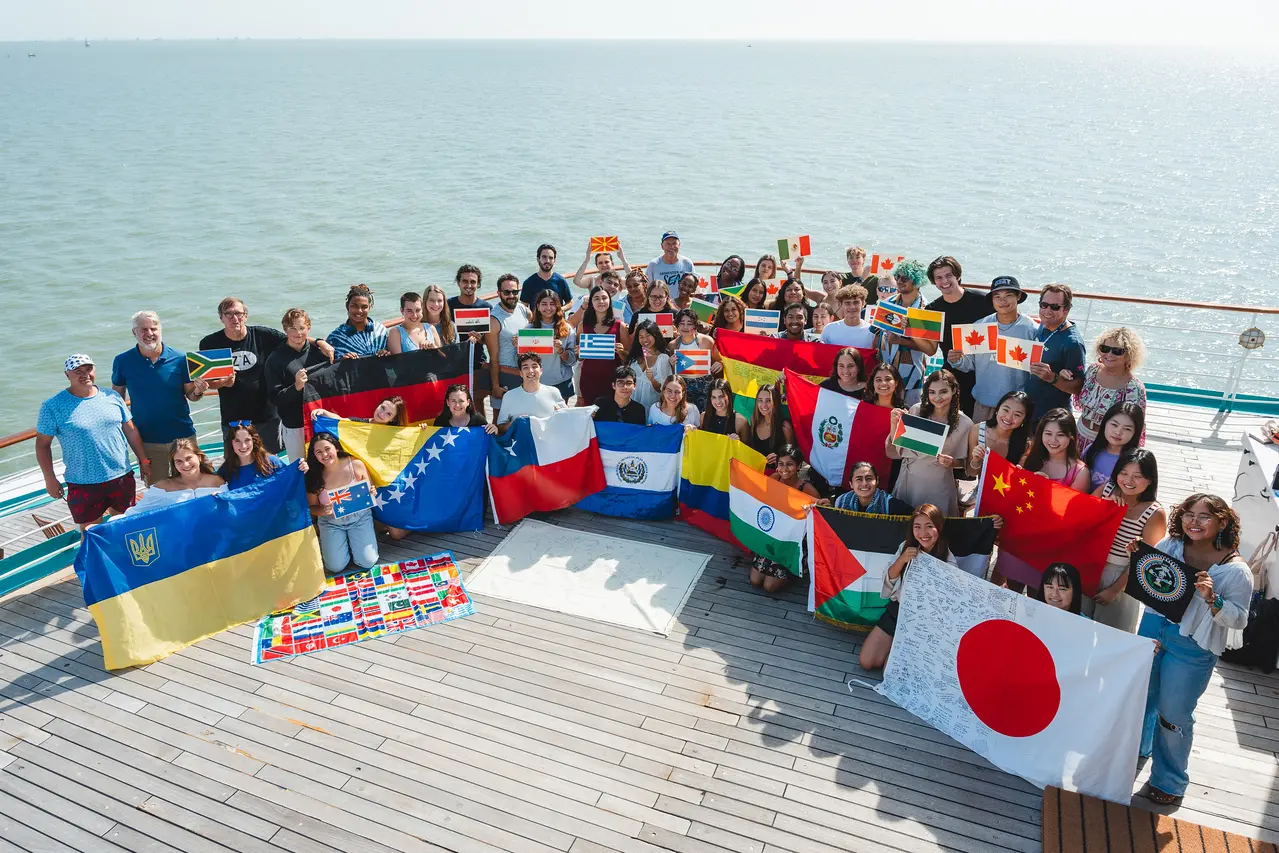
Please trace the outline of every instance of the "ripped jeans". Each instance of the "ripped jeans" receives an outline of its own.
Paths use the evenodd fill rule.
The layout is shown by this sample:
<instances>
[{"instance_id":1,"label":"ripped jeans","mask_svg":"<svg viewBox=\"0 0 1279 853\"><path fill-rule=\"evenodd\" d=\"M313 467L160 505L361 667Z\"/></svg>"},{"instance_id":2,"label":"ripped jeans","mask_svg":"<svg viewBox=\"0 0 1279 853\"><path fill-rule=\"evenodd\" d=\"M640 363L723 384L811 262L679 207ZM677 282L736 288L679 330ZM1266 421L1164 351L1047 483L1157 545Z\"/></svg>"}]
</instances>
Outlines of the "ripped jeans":
<instances>
[{"instance_id":1,"label":"ripped jeans","mask_svg":"<svg viewBox=\"0 0 1279 853\"><path fill-rule=\"evenodd\" d=\"M1158 640L1162 645L1153 660L1140 748L1141 755L1153 757L1150 785L1175 797L1184 795L1189 780L1187 768L1192 746L1195 706L1208 684L1217 660L1216 655L1204 649L1192 639L1181 635L1179 625L1147 608L1138 631L1138 635Z\"/></svg>"}]
</instances>

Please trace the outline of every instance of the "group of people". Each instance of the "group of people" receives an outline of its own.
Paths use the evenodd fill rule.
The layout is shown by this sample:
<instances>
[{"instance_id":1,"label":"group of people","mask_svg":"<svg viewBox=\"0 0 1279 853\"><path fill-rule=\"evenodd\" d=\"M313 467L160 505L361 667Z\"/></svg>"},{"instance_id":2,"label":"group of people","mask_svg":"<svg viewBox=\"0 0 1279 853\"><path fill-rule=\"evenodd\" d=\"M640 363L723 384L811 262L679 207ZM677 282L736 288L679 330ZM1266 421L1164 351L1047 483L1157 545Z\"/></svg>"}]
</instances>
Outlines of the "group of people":
<instances>
[{"instance_id":1,"label":"group of people","mask_svg":"<svg viewBox=\"0 0 1279 853\"><path fill-rule=\"evenodd\" d=\"M435 285L399 297L401 320L392 326L370 319L375 293L363 284L348 289L345 321L323 338L312 337L308 312L291 307L276 328L250 324L246 303L228 296L216 308L222 328L199 341L199 350L231 349L235 370L230 378L208 381L190 378L185 354L163 342L160 317L146 310L132 316L135 345L113 359L110 389L97 386L94 358L75 353L63 365L69 386L44 402L38 417L36 452L49 495L67 500L73 520L83 528L134 507L137 489L127 452L132 449L147 489L144 505L251 484L280 470L279 451L301 462L328 572L373 566L380 555L370 510L336 515L327 494L370 477L331 432L305 439L302 396L311 372L338 359L376 357L463 342L475 343L474 386L452 385L434 425L504 432L517 418L548 415L571 404L595 406L595 419L637 424L679 424L736 438L762 454L771 477L843 510L910 517L908 537L884 578L885 614L863 643L859 663L870 671L886 664L911 559L922 551L947 560L946 520L973 509L963 482L979 476L984 457L992 451L1055 482L1121 504L1126 510L1098 591L1086 595L1075 567L1060 562L1041 574L1012 555L999 553L989 581L1027 592L1047 604L1157 641L1142 750L1155 758L1148 797L1169 803L1184 793L1195 705L1222 650L1237 644L1248 613L1253 576L1238 554L1239 519L1221 497L1197 493L1169 510L1159 503L1155 454L1144 448L1146 392L1136 373L1145 351L1132 329L1110 328L1095 338L1092 357L1071 317L1072 290L1058 283L1040 289L1037 316L1022 311L1028 295L1014 276L997 276L985 293L964 287L961 264L953 257L897 263L891 273L869 274L863 248L847 249L848 272L822 274L820 291L803 286L801 257L791 266L766 253L750 268L739 254L724 259L708 289L680 251L679 234L665 232L659 255L642 268L589 249L571 282L555 271L557 249L546 243L536 249L537 271L522 281L510 272L497 277L495 302L481 296L482 272L469 263L456 270L456 296ZM778 385L759 386L749 418L739 412L715 342L720 330L744 331L747 308L778 310L777 338L824 342L842 347L822 388L890 409L894 426L905 413L949 426L943 449L935 456L885 443L893 472L884 482L869 461L852 465L844 483L829 483L805 465ZM1144 541L1195 568L1197 597L1178 625L1140 606L1125 593L1129 552ZM1043 355L1025 371L1004 366L992 355L966 355L950 347L953 324L997 323L1000 334L1038 342ZM945 326L939 343L872 329L868 313L880 301L944 312ZM189 405L216 388L224 434L223 462L216 469L198 445ZM787 569L757 555L750 563L750 583L777 593L791 576ZM615 336L614 358L578 360L579 340L590 334ZM519 331L526 328L553 329L552 355L519 351ZM710 351L709 374L685 378L676 368L681 350ZM403 399L389 395L368 420L408 426ZM455 311L480 308L491 315L487 333L458 331ZM61 443L66 488L54 473L53 439ZM692 309L693 297L715 306L708 322ZM929 282L941 295L926 304L921 288ZM674 329L655 323L658 314L673 314ZM930 370L928 360L939 353L945 366Z\"/></svg>"}]
</instances>

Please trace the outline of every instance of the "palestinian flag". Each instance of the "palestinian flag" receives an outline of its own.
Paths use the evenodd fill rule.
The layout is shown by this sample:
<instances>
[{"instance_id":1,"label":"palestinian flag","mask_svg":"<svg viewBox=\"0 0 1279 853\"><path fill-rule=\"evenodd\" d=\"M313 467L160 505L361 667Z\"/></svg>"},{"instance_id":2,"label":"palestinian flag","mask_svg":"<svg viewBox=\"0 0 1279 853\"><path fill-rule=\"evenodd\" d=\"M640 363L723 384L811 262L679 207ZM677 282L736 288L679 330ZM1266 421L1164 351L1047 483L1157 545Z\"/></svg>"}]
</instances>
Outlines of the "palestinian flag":
<instances>
[{"instance_id":1,"label":"palestinian flag","mask_svg":"<svg viewBox=\"0 0 1279 853\"><path fill-rule=\"evenodd\" d=\"M783 261L802 256L806 257L811 254L810 239L809 235L804 235L778 239L778 258Z\"/></svg>"},{"instance_id":2,"label":"palestinian flag","mask_svg":"<svg viewBox=\"0 0 1279 853\"><path fill-rule=\"evenodd\" d=\"M312 432L311 411L322 408L346 418L370 418L379 403L391 396L401 396L405 402L409 422L432 421L442 410L447 389L452 383L468 384L470 368L470 344L462 343L435 349L427 349L376 358L343 359L311 372L303 391L303 416L308 439Z\"/></svg>"},{"instance_id":3,"label":"palestinian flag","mask_svg":"<svg viewBox=\"0 0 1279 853\"><path fill-rule=\"evenodd\" d=\"M890 600L881 597L884 576L906 538L910 521L907 516L875 516L816 505L809 516L809 565L810 573L809 610L815 612L817 618L840 627L864 631L874 626ZM945 519L944 532L952 557L961 569L976 576L986 577L996 536L993 517L961 518Z\"/></svg>"},{"instance_id":4,"label":"palestinian flag","mask_svg":"<svg viewBox=\"0 0 1279 853\"><path fill-rule=\"evenodd\" d=\"M941 453L949 430L949 425L936 422L928 418L905 414L901 416L891 442L896 446L930 456L936 456Z\"/></svg>"},{"instance_id":5,"label":"palestinian flag","mask_svg":"<svg viewBox=\"0 0 1279 853\"><path fill-rule=\"evenodd\" d=\"M843 488L854 463L862 461L871 462L883 482L887 483L892 468L884 449L891 425L891 410L821 387L787 368L785 372L787 404L797 440L807 460L832 486Z\"/></svg>"},{"instance_id":6,"label":"palestinian flag","mask_svg":"<svg viewBox=\"0 0 1279 853\"><path fill-rule=\"evenodd\" d=\"M690 307L697 315L700 321L704 323L712 323L717 307L711 303L695 297L691 299Z\"/></svg>"},{"instance_id":7,"label":"palestinian flag","mask_svg":"<svg viewBox=\"0 0 1279 853\"><path fill-rule=\"evenodd\" d=\"M526 328L518 330L517 353L535 353L541 355L554 355L555 330L550 328Z\"/></svg>"},{"instance_id":8,"label":"palestinian flag","mask_svg":"<svg viewBox=\"0 0 1279 853\"><path fill-rule=\"evenodd\" d=\"M905 337L914 339L941 342L945 316L943 312L911 307L907 310Z\"/></svg>"},{"instance_id":9,"label":"palestinian flag","mask_svg":"<svg viewBox=\"0 0 1279 853\"><path fill-rule=\"evenodd\" d=\"M229 378L234 375L234 360L230 348L216 350L187 352L187 359L189 376L192 381L199 379L209 381Z\"/></svg>"},{"instance_id":10,"label":"palestinian flag","mask_svg":"<svg viewBox=\"0 0 1279 853\"><path fill-rule=\"evenodd\" d=\"M786 566L794 576L801 576L801 545L805 536L807 510L816 500L783 484L762 472L754 470L734 458L730 462L730 485L729 496L730 526L732 533L742 545L753 553Z\"/></svg>"}]
</instances>

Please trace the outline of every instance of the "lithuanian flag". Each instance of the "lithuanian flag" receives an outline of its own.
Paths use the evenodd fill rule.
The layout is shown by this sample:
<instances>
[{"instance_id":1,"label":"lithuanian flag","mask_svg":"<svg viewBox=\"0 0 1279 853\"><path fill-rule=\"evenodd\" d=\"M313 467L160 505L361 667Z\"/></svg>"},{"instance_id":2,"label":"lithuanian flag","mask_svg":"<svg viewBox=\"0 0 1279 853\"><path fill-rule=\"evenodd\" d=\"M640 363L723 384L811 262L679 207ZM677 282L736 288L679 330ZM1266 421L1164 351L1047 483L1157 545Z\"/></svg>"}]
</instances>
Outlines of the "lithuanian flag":
<instances>
[{"instance_id":1,"label":"lithuanian flag","mask_svg":"<svg viewBox=\"0 0 1279 853\"><path fill-rule=\"evenodd\" d=\"M765 457L739 440L701 430L694 430L686 434L684 441L683 458L679 491L679 515L686 522L732 544L742 547L732 532L730 524L730 462L737 460L749 469L761 472L765 469Z\"/></svg>"},{"instance_id":2,"label":"lithuanian flag","mask_svg":"<svg viewBox=\"0 0 1279 853\"><path fill-rule=\"evenodd\" d=\"M732 533L745 548L755 554L786 566L793 575L802 575L801 546L806 534L807 509L816 503L815 499L733 459L730 463L730 525Z\"/></svg>"},{"instance_id":3,"label":"lithuanian flag","mask_svg":"<svg viewBox=\"0 0 1279 853\"><path fill-rule=\"evenodd\" d=\"M945 316L943 312L912 307L908 309L906 320L905 337L914 339L941 342Z\"/></svg>"}]
</instances>

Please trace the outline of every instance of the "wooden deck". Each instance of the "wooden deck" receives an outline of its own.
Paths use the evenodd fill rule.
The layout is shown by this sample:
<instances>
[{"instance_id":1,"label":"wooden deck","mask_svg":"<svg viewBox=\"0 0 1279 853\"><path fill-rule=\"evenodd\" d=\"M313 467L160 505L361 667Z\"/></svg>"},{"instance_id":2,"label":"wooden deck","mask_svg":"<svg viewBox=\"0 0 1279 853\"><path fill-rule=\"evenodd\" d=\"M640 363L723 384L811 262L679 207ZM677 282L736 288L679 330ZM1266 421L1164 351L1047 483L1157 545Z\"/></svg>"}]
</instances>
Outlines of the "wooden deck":
<instances>
[{"instance_id":1,"label":"wooden deck","mask_svg":"<svg viewBox=\"0 0 1279 853\"><path fill-rule=\"evenodd\" d=\"M36 589L0 604L0 851L296 851L361 850L568 853L833 853L852 850L1039 851L1040 791L1002 772L866 688L846 686L849 678L870 679L855 665L859 637L812 622L798 588L774 599L749 587L733 549L679 522L640 524L565 510L546 520L584 532L641 539L710 554L713 558L668 638L480 597L474 617L289 661L250 665L251 626L234 629L143 669L105 673L96 632L74 579ZM1178 816L1279 842L1279 678L1222 664L1200 705L1191 788ZM1203 487L1228 493L1238 458L1237 435L1260 420L1231 416L1213 424L1199 411L1152 406L1150 444L1160 459L1166 501ZM382 545L387 560L450 549L469 573L507 532L490 526L480 533L422 537Z\"/></svg>"}]
</instances>

